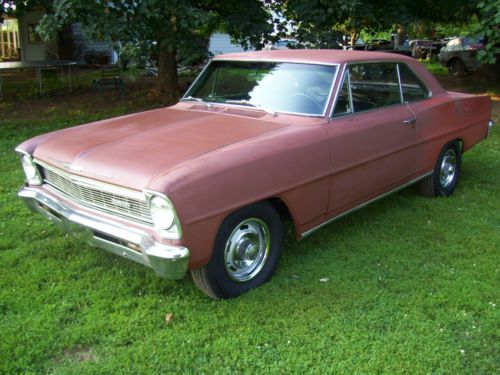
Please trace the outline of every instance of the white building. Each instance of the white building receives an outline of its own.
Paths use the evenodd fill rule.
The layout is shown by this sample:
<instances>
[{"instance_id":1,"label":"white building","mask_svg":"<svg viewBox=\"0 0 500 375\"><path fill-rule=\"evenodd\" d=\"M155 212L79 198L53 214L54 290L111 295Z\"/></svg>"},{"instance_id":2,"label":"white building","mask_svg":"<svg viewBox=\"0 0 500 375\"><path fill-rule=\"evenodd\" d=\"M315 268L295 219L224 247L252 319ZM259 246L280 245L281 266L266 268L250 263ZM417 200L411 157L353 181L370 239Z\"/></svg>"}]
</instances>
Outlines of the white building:
<instances>
[{"instance_id":1,"label":"white building","mask_svg":"<svg viewBox=\"0 0 500 375\"><path fill-rule=\"evenodd\" d=\"M60 49L58 44L60 41L56 38L45 42L36 32L36 28L44 13L42 9L28 12L18 19L9 17L6 17L0 25L0 61L36 61L52 59L60 59ZM67 28L66 32L70 33L66 39L73 43L74 58L83 62L86 54L109 55L111 64L116 62L116 55L110 42L91 40L85 37L78 23L76 23Z\"/></svg>"},{"instance_id":2,"label":"white building","mask_svg":"<svg viewBox=\"0 0 500 375\"><path fill-rule=\"evenodd\" d=\"M241 45L232 43L229 35L224 33L215 33L211 35L209 40L208 49L209 53L216 55L230 53L242 52L246 50ZM248 50L253 50L252 48Z\"/></svg>"}]
</instances>

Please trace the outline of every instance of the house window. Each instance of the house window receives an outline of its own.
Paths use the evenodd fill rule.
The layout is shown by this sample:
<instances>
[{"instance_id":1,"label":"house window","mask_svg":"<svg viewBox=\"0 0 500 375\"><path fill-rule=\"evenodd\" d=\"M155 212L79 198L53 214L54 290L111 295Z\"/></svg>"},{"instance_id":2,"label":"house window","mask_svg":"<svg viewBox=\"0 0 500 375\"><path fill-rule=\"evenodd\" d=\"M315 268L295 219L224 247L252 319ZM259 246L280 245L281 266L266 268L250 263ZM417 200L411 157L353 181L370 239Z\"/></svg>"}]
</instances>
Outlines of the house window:
<instances>
[{"instance_id":1,"label":"house window","mask_svg":"<svg viewBox=\"0 0 500 375\"><path fill-rule=\"evenodd\" d=\"M37 24L28 24L28 41L31 43L37 43L42 42L42 38L41 37L36 30Z\"/></svg>"},{"instance_id":2,"label":"house window","mask_svg":"<svg viewBox=\"0 0 500 375\"><path fill-rule=\"evenodd\" d=\"M18 20L13 18L5 18L1 24L0 22L0 61L14 61L19 60L20 56L19 55L20 46L19 39L19 33Z\"/></svg>"}]
</instances>

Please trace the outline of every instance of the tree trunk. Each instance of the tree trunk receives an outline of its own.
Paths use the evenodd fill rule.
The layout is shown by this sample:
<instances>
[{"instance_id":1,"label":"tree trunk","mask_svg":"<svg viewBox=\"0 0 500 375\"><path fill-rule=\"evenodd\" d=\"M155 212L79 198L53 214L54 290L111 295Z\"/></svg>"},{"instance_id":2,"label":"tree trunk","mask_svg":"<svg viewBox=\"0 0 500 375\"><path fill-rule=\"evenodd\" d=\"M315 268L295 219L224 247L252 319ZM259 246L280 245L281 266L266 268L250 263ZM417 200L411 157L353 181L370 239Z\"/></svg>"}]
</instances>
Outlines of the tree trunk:
<instances>
[{"instance_id":1,"label":"tree trunk","mask_svg":"<svg viewBox=\"0 0 500 375\"><path fill-rule=\"evenodd\" d=\"M72 29L71 24L65 24L62 30L58 31L57 35L58 43L58 59L65 60L71 60L75 59L74 52L74 43Z\"/></svg>"},{"instance_id":2,"label":"tree trunk","mask_svg":"<svg viewBox=\"0 0 500 375\"><path fill-rule=\"evenodd\" d=\"M173 104L177 102L179 98L179 90L177 70L176 51L172 44L169 45L167 42L161 42L158 57L158 75L155 87L156 94L164 98L166 103Z\"/></svg>"},{"instance_id":3,"label":"tree trunk","mask_svg":"<svg viewBox=\"0 0 500 375\"><path fill-rule=\"evenodd\" d=\"M403 46L404 42L405 34L405 30L404 25L401 24L397 26L396 34L394 40L394 44L393 48L396 49L397 49L402 46Z\"/></svg>"},{"instance_id":4,"label":"tree trunk","mask_svg":"<svg viewBox=\"0 0 500 375\"><path fill-rule=\"evenodd\" d=\"M351 32L350 37L350 46L354 51L354 48L358 38L358 33L356 32Z\"/></svg>"}]
</instances>

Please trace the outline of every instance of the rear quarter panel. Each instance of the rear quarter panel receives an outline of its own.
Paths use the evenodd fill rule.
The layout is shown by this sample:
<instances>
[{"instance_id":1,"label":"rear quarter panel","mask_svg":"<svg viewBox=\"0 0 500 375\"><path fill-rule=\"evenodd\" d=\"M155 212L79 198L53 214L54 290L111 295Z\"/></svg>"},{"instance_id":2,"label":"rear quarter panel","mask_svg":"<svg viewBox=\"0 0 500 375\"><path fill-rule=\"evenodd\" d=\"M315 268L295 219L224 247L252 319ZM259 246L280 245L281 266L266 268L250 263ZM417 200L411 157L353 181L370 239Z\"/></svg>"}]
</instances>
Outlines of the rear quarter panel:
<instances>
[{"instance_id":1,"label":"rear quarter panel","mask_svg":"<svg viewBox=\"0 0 500 375\"><path fill-rule=\"evenodd\" d=\"M487 136L488 122L491 118L491 104L489 96L480 96L450 92L415 103L410 104L417 117L417 141L419 145L418 159L419 172L425 173L433 170L440 151L448 143L455 140L463 141L463 152L468 150Z\"/></svg>"}]
</instances>

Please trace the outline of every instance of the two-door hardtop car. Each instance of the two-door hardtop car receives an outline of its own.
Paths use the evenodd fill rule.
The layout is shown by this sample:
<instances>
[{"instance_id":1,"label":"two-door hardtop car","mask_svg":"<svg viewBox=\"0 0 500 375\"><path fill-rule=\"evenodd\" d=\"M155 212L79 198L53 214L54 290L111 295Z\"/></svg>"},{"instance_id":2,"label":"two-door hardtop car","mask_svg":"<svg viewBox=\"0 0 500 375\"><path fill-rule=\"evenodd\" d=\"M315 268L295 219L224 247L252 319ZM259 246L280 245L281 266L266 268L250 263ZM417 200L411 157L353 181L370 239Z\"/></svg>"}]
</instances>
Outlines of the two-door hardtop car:
<instances>
[{"instance_id":1,"label":"two-door hardtop car","mask_svg":"<svg viewBox=\"0 0 500 375\"><path fill-rule=\"evenodd\" d=\"M152 268L160 277L179 280L189 270L200 289L213 298L225 298L239 295L266 282L274 272L283 246L282 219L291 218L298 238L303 238L324 225L383 196L419 181L423 194L430 196L446 196L452 193L459 178L462 154L487 136L492 125L489 97L447 92L421 64L407 57L375 52L325 50L278 50L221 55L210 62L178 104L174 106L101 121L45 134L26 141L18 147L27 181L18 194L31 209L41 213L85 241Z\"/></svg>"}]
</instances>

